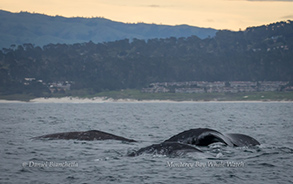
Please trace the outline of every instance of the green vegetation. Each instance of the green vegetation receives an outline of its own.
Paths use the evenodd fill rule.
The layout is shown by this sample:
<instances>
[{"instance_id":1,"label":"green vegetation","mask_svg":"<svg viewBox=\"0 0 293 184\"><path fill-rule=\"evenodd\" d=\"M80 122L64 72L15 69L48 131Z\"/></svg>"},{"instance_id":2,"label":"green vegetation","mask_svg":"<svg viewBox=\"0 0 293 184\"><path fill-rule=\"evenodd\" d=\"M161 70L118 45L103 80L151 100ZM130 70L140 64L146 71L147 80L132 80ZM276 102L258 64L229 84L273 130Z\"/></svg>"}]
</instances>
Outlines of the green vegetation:
<instances>
[{"instance_id":1,"label":"green vegetation","mask_svg":"<svg viewBox=\"0 0 293 184\"><path fill-rule=\"evenodd\" d=\"M285 99L288 98L279 94L276 96L253 94L248 95L244 94L174 94L170 93L156 94L144 94L136 92L148 86L150 83L159 82L209 81L290 81L292 87L293 75L293 21L286 21L263 26L248 28L244 31L235 32L226 30L218 31L215 37L203 39L193 36L185 38L178 38L172 37L164 39L151 39L146 41L137 39L130 40L126 39L112 42L94 44L94 42L70 44L52 44L46 45L42 48L31 44L25 44L0 50L0 95L17 99L21 96L33 97L76 96L106 96L118 98L132 97L136 99L203 100L228 100L232 99L243 100L243 96L248 96L246 100L262 99L261 96L265 99ZM60 89L53 91L48 87L59 84L71 84L70 89ZM131 89L132 92L128 92L120 93L124 89Z\"/></svg>"},{"instance_id":2,"label":"green vegetation","mask_svg":"<svg viewBox=\"0 0 293 184\"><path fill-rule=\"evenodd\" d=\"M26 102L30 101L30 100L35 98L36 97L29 94L12 94L10 95L0 95L0 99L3 100L18 101L22 101Z\"/></svg>"}]
</instances>

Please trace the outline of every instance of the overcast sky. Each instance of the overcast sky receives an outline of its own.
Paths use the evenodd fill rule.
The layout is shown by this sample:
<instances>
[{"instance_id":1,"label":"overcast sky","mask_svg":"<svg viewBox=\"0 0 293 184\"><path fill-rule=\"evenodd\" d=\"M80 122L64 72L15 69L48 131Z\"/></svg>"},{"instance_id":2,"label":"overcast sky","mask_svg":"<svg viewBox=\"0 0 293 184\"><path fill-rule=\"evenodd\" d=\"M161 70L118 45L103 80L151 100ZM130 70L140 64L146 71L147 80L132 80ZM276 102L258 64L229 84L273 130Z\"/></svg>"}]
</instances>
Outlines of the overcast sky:
<instances>
[{"instance_id":1,"label":"overcast sky","mask_svg":"<svg viewBox=\"0 0 293 184\"><path fill-rule=\"evenodd\" d=\"M258 26L284 20L293 20L293 0L149 0L145 1L135 0L20 0L1 0L0 5L0 9L13 12L25 11L45 14L50 15L59 15L67 17L102 17L117 21L132 23L143 22L170 25L176 25L185 24L202 27L209 27L219 29L224 29L237 30L252 26Z\"/></svg>"}]
</instances>

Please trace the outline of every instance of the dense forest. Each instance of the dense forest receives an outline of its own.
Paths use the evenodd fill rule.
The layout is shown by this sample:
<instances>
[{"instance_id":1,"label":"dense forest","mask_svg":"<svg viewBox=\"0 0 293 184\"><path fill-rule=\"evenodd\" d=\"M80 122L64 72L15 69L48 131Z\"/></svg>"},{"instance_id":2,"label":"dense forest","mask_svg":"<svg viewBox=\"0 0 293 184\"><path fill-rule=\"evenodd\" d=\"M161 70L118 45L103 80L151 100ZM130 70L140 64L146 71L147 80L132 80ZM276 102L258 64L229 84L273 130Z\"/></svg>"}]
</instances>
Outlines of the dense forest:
<instances>
[{"instance_id":1,"label":"dense forest","mask_svg":"<svg viewBox=\"0 0 293 184\"><path fill-rule=\"evenodd\" d=\"M41 48L32 44L13 45L9 48L3 49L0 53L0 94L30 93L39 96L48 91L47 83L71 81L71 89L90 89L93 93L107 90L134 89L139 89L148 85L153 82L192 81L289 81L293 81L293 21L286 21L258 27L251 27L243 31L236 32L225 30L218 31L215 37L203 39L194 36L183 38L150 39L146 41L137 39L126 39L112 42L96 43L91 42L71 44L48 44ZM25 78L36 78L35 82L26 85Z\"/></svg>"}]
</instances>

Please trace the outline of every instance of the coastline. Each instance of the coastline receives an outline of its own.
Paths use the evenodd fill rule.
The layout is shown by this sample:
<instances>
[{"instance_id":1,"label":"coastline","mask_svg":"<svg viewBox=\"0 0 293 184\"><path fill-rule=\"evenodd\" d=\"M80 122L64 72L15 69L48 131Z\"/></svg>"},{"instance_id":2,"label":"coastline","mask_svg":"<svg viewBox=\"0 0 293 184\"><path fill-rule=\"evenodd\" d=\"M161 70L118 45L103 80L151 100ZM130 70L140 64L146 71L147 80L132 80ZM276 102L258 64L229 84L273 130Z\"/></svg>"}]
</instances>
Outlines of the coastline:
<instances>
[{"instance_id":1,"label":"coastline","mask_svg":"<svg viewBox=\"0 0 293 184\"><path fill-rule=\"evenodd\" d=\"M276 100L234 100L236 101L231 100L227 100L227 101L223 100L219 101L219 100L189 100L184 101L168 100L146 100L126 99L117 99L102 97L87 98L69 97L53 98L55 97L51 98L35 98L28 101L12 100L8 100L0 99L0 103L79 103L130 103L293 103L293 101L285 100L278 101Z\"/></svg>"}]
</instances>

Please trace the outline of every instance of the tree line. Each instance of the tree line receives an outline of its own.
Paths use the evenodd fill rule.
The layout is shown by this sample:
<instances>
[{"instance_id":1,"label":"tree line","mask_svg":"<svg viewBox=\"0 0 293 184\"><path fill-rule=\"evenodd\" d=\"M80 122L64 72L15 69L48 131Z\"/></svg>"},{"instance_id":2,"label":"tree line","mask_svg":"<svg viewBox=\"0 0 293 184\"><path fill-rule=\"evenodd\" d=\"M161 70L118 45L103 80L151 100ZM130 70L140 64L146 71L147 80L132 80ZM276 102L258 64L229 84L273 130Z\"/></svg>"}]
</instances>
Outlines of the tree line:
<instances>
[{"instance_id":1,"label":"tree line","mask_svg":"<svg viewBox=\"0 0 293 184\"><path fill-rule=\"evenodd\" d=\"M153 82L207 81L293 81L293 24L291 20L258 27L251 27L243 31L236 32L225 30L218 31L215 37L203 39L193 36L184 38L148 39L150 40L130 39L118 40L113 42L97 43L92 42L71 44L48 44L41 48L32 44L13 45L9 48L2 49L0 53L0 94L29 93L41 94L48 89L43 85L39 84L29 85L24 85L24 78L34 78L42 80L44 84L57 81L73 81L72 89L89 89L94 92L109 90L132 89L139 89Z\"/></svg>"}]
</instances>

